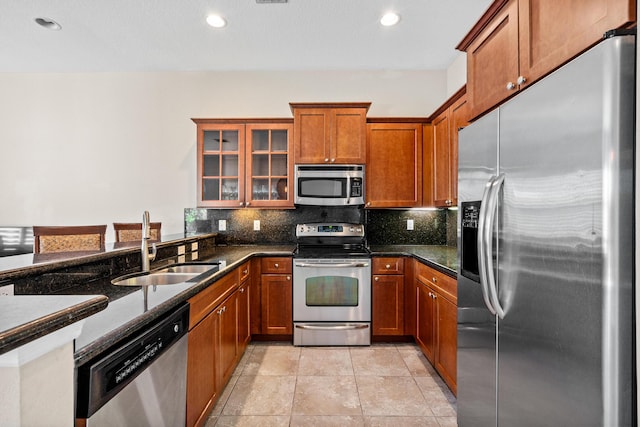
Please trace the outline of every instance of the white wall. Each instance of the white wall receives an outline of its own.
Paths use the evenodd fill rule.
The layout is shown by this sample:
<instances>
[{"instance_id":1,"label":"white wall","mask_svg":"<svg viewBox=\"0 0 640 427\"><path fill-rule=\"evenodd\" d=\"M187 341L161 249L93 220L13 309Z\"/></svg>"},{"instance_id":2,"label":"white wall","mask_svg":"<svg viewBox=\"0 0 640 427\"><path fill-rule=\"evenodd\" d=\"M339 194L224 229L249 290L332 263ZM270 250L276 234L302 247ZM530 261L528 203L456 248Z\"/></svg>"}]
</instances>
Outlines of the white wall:
<instances>
[{"instance_id":1,"label":"white wall","mask_svg":"<svg viewBox=\"0 0 640 427\"><path fill-rule=\"evenodd\" d=\"M372 101L369 117L404 116L428 116L448 97L446 71L304 72L135 73L51 74L0 74L0 225L74 225L140 221L143 210L150 210L151 220L163 222L163 235L183 231L183 208L196 206L196 126L190 119L196 117L292 117L288 102ZM106 241L114 241L113 233L109 227Z\"/></svg>"},{"instance_id":2,"label":"white wall","mask_svg":"<svg viewBox=\"0 0 640 427\"><path fill-rule=\"evenodd\" d=\"M459 90L463 86L466 84L467 71L466 66L466 53L460 52L458 56L447 69L447 97L449 97Z\"/></svg>"}]
</instances>

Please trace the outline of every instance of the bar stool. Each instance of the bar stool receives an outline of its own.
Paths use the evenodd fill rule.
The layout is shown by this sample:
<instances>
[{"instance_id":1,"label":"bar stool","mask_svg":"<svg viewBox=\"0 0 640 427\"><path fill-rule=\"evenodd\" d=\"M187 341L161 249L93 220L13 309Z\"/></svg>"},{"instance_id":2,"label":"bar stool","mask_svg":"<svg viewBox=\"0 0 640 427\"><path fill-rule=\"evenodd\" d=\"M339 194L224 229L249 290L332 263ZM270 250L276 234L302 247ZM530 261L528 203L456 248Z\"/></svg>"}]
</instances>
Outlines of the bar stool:
<instances>
[{"instance_id":1,"label":"bar stool","mask_svg":"<svg viewBox=\"0 0 640 427\"><path fill-rule=\"evenodd\" d=\"M88 226L33 226L34 244L34 254L45 253L73 252L82 251L105 251L105 237L107 225L90 225Z\"/></svg>"},{"instance_id":2,"label":"bar stool","mask_svg":"<svg viewBox=\"0 0 640 427\"><path fill-rule=\"evenodd\" d=\"M120 242L141 241L142 239L142 223L113 223L114 229L115 231L116 243ZM159 241L161 237L161 222L150 222L150 235L151 241Z\"/></svg>"}]
</instances>

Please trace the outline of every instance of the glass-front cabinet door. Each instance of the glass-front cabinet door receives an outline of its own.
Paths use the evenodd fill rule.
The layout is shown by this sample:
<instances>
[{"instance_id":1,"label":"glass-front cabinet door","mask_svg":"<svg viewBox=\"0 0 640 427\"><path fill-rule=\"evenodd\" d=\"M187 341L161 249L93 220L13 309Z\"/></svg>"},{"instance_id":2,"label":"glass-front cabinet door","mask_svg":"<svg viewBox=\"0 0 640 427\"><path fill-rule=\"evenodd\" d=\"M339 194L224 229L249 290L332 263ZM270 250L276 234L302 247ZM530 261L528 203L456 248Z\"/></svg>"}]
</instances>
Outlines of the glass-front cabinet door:
<instances>
[{"instance_id":1,"label":"glass-front cabinet door","mask_svg":"<svg viewBox=\"0 0 640 427\"><path fill-rule=\"evenodd\" d=\"M293 207L293 185L291 178L293 171L293 160L289 150L293 126L289 124L247 124L246 129L247 146L246 161L247 166L246 173L246 198L247 206L262 207Z\"/></svg>"},{"instance_id":2,"label":"glass-front cabinet door","mask_svg":"<svg viewBox=\"0 0 640 427\"><path fill-rule=\"evenodd\" d=\"M210 124L199 124L198 129L198 205L204 207L243 207L245 198L244 167L244 126L240 125Z\"/></svg>"},{"instance_id":3,"label":"glass-front cabinet door","mask_svg":"<svg viewBox=\"0 0 640 427\"><path fill-rule=\"evenodd\" d=\"M198 144L197 148L198 168L198 207L236 208L245 207L293 207L293 183L291 179L293 172L293 157L290 151L293 128L292 119L276 119L272 122L262 118L259 123L250 123L237 119L192 119L198 126Z\"/></svg>"}]
</instances>

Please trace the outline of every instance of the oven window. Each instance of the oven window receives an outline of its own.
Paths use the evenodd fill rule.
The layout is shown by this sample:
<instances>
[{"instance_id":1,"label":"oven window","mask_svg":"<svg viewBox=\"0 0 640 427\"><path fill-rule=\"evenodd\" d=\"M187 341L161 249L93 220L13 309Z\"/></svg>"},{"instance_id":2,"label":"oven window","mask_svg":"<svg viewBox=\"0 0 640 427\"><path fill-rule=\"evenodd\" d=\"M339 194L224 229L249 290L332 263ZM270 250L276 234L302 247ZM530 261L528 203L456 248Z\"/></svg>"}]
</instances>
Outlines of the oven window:
<instances>
[{"instance_id":1,"label":"oven window","mask_svg":"<svg viewBox=\"0 0 640 427\"><path fill-rule=\"evenodd\" d=\"M358 279L350 277L336 276L320 276L306 279L305 283L306 287L305 297L307 306L358 306Z\"/></svg>"},{"instance_id":2,"label":"oven window","mask_svg":"<svg viewBox=\"0 0 640 427\"><path fill-rule=\"evenodd\" d=\"M347 196L346 186L347 180L346 178L306 178L302 177L298 179L298 197L305 197L328 198L346 198Z\"/></svg>"}]
</instances>

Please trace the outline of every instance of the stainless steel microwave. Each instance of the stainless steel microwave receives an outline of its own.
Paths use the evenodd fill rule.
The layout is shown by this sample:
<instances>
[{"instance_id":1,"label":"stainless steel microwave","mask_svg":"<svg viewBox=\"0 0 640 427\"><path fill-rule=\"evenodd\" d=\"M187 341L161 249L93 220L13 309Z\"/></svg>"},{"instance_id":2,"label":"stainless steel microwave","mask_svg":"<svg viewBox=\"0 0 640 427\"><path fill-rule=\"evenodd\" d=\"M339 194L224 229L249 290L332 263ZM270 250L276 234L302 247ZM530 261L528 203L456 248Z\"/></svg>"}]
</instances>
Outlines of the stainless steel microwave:
<instances>
[{"instance_id":1,"label":"stainless steel microwave","mask_svg":"<svg viewBox=\"0 0 640 427\"><path fill-rule=\"evenodd\" d=\"M364 169L364 165L322 165L300 164L295 166L294 197L294 203L300 205L341 206L364 205Z\"/></svg>"}]
</instances>

